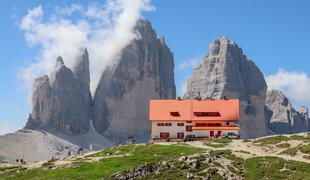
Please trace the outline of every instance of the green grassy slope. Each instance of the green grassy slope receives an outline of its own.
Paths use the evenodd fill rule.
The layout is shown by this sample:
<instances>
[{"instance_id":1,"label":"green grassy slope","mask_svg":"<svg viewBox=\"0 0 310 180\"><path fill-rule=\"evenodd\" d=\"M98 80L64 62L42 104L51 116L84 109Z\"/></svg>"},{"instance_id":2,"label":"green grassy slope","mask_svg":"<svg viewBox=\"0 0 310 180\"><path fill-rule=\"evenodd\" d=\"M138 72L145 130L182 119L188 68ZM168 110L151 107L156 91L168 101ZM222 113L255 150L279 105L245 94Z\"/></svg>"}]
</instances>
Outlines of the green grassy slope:
<instances>
[{"instance_id":1,"label":"green grassy slope","mask_svg":"<svg viewBox=\"0 0 310 180\"><path fill-rule=\"evenodd\" d=\"M170 146L158 145L146 145L144 146L126 146L116 147L102 151L89 157L102 157L102 159L97 162L86 162L82 159L78 160L73 163L72 167L54 170L45 170L45 168L40 168L28 171L25 171L17 173L17 171L13 171L1 174L0 179L17 179L21 180L36 179L100 179L103 177L108 177L114 173L120 170L125 169L132 168L144 163L154 163L159 162L165 160L169 160L176 159L182 155L189 155L202 152L204 150L197 148L193 148L185 146L180 146L174 145ZM113 157L113 155L117 155L120 157Z\"/></svg>"},{"instance_id":2,"label":"green grassy slope","mask_svg":"<svg viewBox=\"0 0 310 180\"><path fill-rule=\"evenodd\" d=\"M53 166L57 161L51 161L52 169L47 169L48 163L43 164L42 167L28 170L21 166L0 167L0 179L16 179L20 180L29 179L96 179L108 178L113 174L122 170L134 168L146 163L151 164L167 161L174 163L174 167L161 172L158 174L150 174L144 177L138 179L186 179L187 173L199 174L204 170L213 171L211 179L224 179L217 172L217 167L222 167L222 163L214 162L211 164L204 164L197 169L182 169L178 159L182 156L187 156L195 154L200 154L206 152L206 149L196 148L183 144L177 144L175 145L143 145L121 146L108 149L83 157L73 160L72 164L65 166L57 165ZM232 174L248 179L310 179L310 163L300 162L285 159L278 157L252 157L247 159L243 159L234 155L229 148L225 150L218 150L208 151L209 155L218 159L227 159L231 164L226 166ZM309 155L309 139L295 136L289 138L281 136L276 137L268 137L253 142L254 145L261 146L267 146L273 144L279 144L279 148L290 149L286 143L290 140L299 140L303 143L296 147L296 151ZM226 144L231 143L222 140L215 143L222 144Z\"/></svg>"}]
</instances>

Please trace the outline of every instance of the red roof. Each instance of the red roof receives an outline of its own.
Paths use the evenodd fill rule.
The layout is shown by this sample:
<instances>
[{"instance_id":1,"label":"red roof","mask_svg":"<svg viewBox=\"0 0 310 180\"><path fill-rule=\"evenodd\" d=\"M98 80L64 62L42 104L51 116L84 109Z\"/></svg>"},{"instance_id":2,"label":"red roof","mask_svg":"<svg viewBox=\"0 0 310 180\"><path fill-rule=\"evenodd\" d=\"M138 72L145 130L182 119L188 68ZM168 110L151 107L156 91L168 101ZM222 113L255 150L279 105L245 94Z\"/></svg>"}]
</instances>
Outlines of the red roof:
<instances>
[{"instance_id":1,"label":"red roof","mask_svg":"<svg viewBox=\"0 0 310 180\"><path fill-rule=\"evenodd\" d=\"M191 120L198 121L203 121L207 120L218 121L239 121L239 99L230 99L228 100L220 99L218 100L150 100L150 115L149 117L151 121L161 120L159 121L168 120L172 120L193 121ZM178 113L178 116L174 115Z\"/></svg>"}]
</instances>

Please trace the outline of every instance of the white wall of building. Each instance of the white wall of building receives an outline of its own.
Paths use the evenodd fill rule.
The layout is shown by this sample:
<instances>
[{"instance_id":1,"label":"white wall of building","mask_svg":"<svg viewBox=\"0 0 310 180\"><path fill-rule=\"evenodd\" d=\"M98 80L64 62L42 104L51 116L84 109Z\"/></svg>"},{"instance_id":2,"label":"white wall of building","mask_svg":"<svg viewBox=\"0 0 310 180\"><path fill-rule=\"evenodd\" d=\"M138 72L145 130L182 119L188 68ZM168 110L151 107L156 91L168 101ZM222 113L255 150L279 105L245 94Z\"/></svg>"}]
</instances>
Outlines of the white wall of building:
<instances>
[{"instance_id":1,"label":"white wall of building","mask_svg":"<svg viewBox=\"0 0 310 180\"><path fill-rule=\"evenodd\" d=\"M154 138L160 138L160 133L167 132L169 133L171 139L172 138L177 138L177 133L183 132L185 137L192 134L192 132L187 132L186 129L186 125L193 125L190 123L186 123L186 121L152 121L151 124L152 125L151 130L151 137ZM169 126L157 126L157 123L170 123L173 125ZM177 123L184 123L184 126L177 126Z\"/></svg>"},{"instance_id":2,"label":"white wall of building","mask_svg":"<svg viewBox=\"0 0 310 180\"><path fill-rule=\"evenodd\" d=\"M186 131L186 126L189 125L191 126L195 124L193 123L186 123L186 121L181 121L177 120L179 121L151 121L151 135L152 139L155 138L160 138L160 133L169 133L169 137L172 138L177 138L177 133L184 133L184 138L188 135L194 135L197 137L210 137L210 130L200 130ZM221 130L222 132L222 136L226 136L228 133L232 132L238 134L239 134L239 131L237 130ZM171 126L158 126L157 123L171 123ZM236 125L238 124L234 122L230 122L229 125ZM184 126L177 126L178 123L184 123ZM212 130L214 131L214 135L217 135L218 131L216 130ZM223 126L227 125L226 123L222 123Z\"/></svg>"}]
</instances>

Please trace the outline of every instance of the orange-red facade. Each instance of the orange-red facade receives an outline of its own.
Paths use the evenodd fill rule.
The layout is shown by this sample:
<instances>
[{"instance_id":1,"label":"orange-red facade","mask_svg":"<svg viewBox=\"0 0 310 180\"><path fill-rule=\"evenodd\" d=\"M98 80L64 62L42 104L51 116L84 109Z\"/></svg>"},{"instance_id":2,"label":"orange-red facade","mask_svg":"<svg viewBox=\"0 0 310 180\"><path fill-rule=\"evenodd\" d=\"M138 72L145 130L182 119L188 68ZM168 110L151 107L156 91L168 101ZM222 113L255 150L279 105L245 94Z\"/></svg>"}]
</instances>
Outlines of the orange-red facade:
<instances>
[{"instance_id":1,"label":"orange-red facade","mask_svg":"<svg viewBox=\"0 0 310 180\"><path fill-rule=\"evenodd\" d=\"M230 99L228 100L221 99L217 100L150 100L150 116L149 118L151 123L152 139L183 139L188 135L192 135L196 137L201 137L224 136L230 132L238 134L240 129L238 125L239 117L239 99Z\"/></svg>"}]
</instances>

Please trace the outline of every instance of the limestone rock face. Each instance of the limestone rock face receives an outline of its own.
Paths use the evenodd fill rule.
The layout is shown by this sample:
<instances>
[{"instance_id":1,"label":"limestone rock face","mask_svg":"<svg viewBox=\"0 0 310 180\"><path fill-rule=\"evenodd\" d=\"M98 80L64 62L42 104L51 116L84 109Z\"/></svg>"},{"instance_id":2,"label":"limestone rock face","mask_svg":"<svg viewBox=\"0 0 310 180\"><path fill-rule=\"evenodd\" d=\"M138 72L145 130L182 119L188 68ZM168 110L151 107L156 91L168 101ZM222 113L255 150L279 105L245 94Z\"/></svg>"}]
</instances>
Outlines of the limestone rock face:
<instances>
[{"instance_id":1,"label":"limestone rock face","mask_svg":"<svg viewBox=\"0 0 310 180\"><path fill-rule=\"evenodd\" d=\"M267 92L266 101L266 119L268 124L268 128L273 132L279 134L291 133L291 120L289 117L289 101L282 92L276 90L272 90Z\"/></svg>"},{"instance_id":2,"label":"limestone rock face","mask_svg":"<svg viewBox=\"0 0 310 180\"><path fill-rule=\"evenodd\" d=\"M25 128L34 129L38 128L45 129L55 129L68 134L82 134L87 132L89 128L89 124L91 117L91 96L89 88L90 79L89 74L89 63L88 54L86 49L81 49L77 57L77 64L73 71L66 67L61 57L58 57L56 61L55 70L51 73L50 77L44 76L35 80L33 86L32 105L33 103L32 111Z\"/></svg>"},{"instance_id":3,"label":"limestone rock face","mask_svg":"<svg viewBox=\"0 0 310 180\"><path fill-rule=\"evenodd\" d=\"M34 129L39 125L40 126L47 126L50 120L49 118L51 115L51 105L52 89L49 82L49 77L46 75L44 76L36 79L33 84L32 103L32 114L29 115L28 121L25 128Z\"/></svg>"},{"instance_id":4,"label":"limestone rock face","mask_svg":"<svg viewBox=\"0 0 310 180\"><path fill-rule=\"evenodd\" d=\"M266 101L266 119L268 126L268 127L273 133L278 134L286 134L303 132L308 130L309 126L308 111L306 107L301 107L299 111L296 111L292 106L288 99L281 91L275 90L271 90L267 92Z\"/></svg>"},{"instance_id":5,"label":"limestone rock face","mask_svg":"<svg viewBox=\"0 0 310 180\"><path fill-rule=\"evenodd\" d=\"M309 117L308 108L305 106L301 106L298 111L299 111L299 112L306 121L308 123L306 125L308 129L309 132L310 130L310 121Z\"/></svg>"},{"instance_id":6,"label":"limestone rock face","mask_svg":"<svg viewBox=\"0 0 310 180\"><path fill-rule=\"evenodd\" d=\"M105 135L118 136L136 135L143 134L148 134L150 129L148 112L150 99L171 99L175 98L174 67L173 54L165 43L164 38L157 39L155 31L152 28L150 22L143 20L137 21L134 31L137 33L138 39L132 41L128 46L123 49L119 62L111 67L105 70L95 93L93 102L94 120L94 124L97 131Z\"/></svg>"},{"instance_id":7,"label":"limestone rock face","mask_svg":"<svg viewBox=\"0 0 310 180\"><path fill-rule=\"evenodd\" d=\"M251 138L267 135L267 130L265 121L264 108L267 86L263 75L257 66L243 54L242 50L234 41L230 41L227 37L220 37L211 43L208 55L204 58L203 62L196 67L187 82L186 90L184 98L196 98L200 96L202 98L212 98L217 99L226 97L229 98L240 98L240 124L242 137Z\"/></svg>"}]
</instances>

